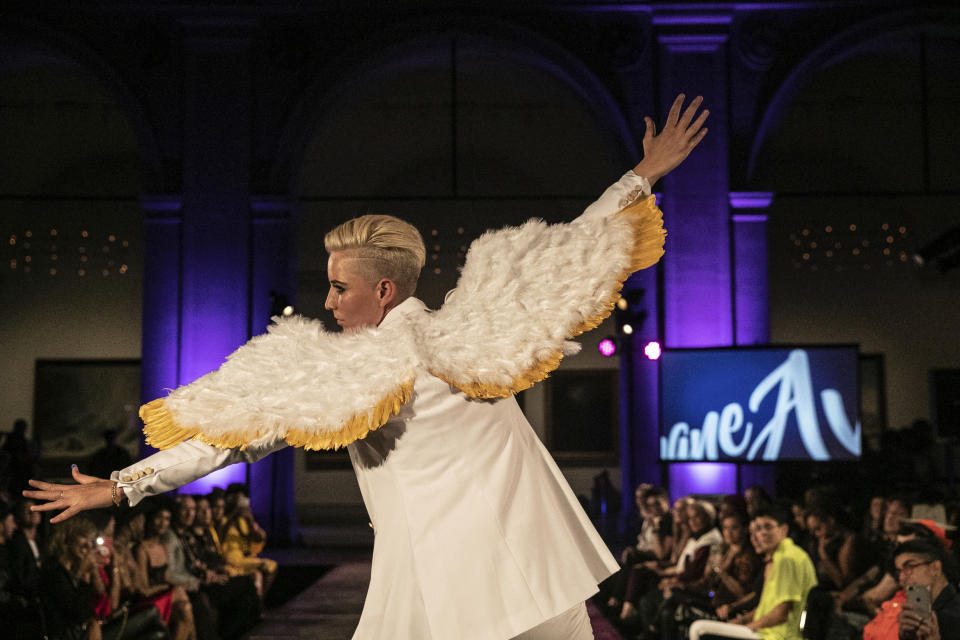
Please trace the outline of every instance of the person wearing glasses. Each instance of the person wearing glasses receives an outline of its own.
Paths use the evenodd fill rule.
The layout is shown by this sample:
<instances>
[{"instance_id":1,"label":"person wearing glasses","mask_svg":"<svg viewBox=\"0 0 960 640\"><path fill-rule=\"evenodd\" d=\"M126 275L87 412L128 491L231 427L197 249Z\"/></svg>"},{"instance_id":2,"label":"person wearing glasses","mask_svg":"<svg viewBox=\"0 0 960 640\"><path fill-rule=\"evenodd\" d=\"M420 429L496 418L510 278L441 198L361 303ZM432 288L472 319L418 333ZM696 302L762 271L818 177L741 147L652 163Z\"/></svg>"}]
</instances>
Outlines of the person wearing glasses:
<instances>
[{"instance_id":1,"label":"person wearing glasses","mask_svg":"<svg viewBox=\"0 0 960 640\"><path fill-rule=\"evenodd\" d=\"M890 617L898 607L896 634L901 640L960 640L960 594L945 574L946 553L943 545L933 539L918 539L901 543L894 552L894 572L901 589L907 589L908 585L918 585L929 591L930 610L926 612L917 609L904 595L903 591L898 592L891 601L883 604L880 612L864 631L864 637L884 637L872 632L878 627L882 629L884 625L874 623L886 612ZM886 625L890 630L889 637L893 636L893 625Z\"/></svg>"},{"instance_id":2,"label":"person wearing glasses","mask_svg":"<svg viewBox=\"0 0 960 640\"><path fill-rule=\"evenodd\" d=\"M759 507L754 514L751 526L759 543L759 551L763 556L765 562L763 586L756 609L735 617L729 623L710 620L697 620L690 626L689 640L699 640L703 636L716 636L749 640L801 640L800 617L805 608L808 594L817 583L815 570L809 555L787 536L791 518L785 510L775 506Z\"/></svg>"}]
</instances>

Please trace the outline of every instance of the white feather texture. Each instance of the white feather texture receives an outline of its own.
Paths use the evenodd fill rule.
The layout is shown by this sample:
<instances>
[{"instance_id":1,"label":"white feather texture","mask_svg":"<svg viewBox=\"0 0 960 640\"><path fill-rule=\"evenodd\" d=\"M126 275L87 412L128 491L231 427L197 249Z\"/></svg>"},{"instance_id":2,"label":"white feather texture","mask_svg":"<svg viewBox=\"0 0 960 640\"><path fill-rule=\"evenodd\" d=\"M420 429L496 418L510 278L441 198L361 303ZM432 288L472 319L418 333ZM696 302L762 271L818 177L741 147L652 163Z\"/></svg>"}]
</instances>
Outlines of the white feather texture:
<instances>
[{"instance_id":1,"label":"white feather texture","mask_svg":"<svg viewBox=\"0 0 960 640\"><path fill-rule=\"evenodd\" d=\"M539 220L485 234L472 244L457 287L438 312L404 315L399 322L385 322L381 327L343 333L326 333L320 322L299 317L274 319L266 334L255 337L228 357L221 368L140 408L148 443L164 449L190 437L221 447L242 447L263 437L283 438L291 445L326 449L344 446L380 427L410 399L416 375L425 370L474 398L502 397L532 386L556 368L563 356L580 351L570 338L597 325L610 313L624 279L634 270L654 264L663 253L662 217L643 179L629 172L573 223L549 225Z\"/></svg>"},{"instance_id":2,"label":"white feather texture","mask_svg":"<svg viewBox=\"0 0 960 640\"><path fill-rule=\"evenodd\" d=\"M297 440L315 439L319 446L357 417L366 418L369 425L366 430L379 427L375 409L384 399L396 394L401 385L413 383L418 363L408 331L403 326L338 333L326 332L319 321L297 317L275 318L267 333L256 337L230 355L219 369L173 391L163 402L173 421L182 430L197 431L196 437L212 444L230 444L239 437L245 443L266 435L292 439L291 434L299 434ZM348 443L333 439L334 448ZM360 435L353 434L349 442Z\"/></svg>"},{"instance_id":3,"label":"white feather texture","mask_svg":"<svg viewBox=\"0 0 960 640\"><path fill-rule=\"evenodd\" d=\"M561 357L570 350L567 341L581 328L608 314L624 276L630 273L636 241L635 225L628 216L608 216L579 219L569 224L550 225L535 219L523 225L484 234L471 245L458 285L440 310L418 321L417 337L428 371L477 397L496 397L526 388L557 366ZM526 372L541 372L523 379ZM662 231L657 223L656 228L662 242Z\"/></svg>"}]
</instances>

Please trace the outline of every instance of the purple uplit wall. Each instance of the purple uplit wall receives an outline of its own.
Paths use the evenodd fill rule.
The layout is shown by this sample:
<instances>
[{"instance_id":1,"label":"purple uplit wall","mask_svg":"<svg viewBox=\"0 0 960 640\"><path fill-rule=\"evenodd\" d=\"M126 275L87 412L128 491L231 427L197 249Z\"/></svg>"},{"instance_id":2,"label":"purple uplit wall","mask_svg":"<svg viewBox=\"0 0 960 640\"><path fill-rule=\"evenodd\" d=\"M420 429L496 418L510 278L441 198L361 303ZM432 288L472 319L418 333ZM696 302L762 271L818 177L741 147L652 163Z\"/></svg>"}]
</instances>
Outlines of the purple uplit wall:
<instances>
[{"instance_id":1,"label":"purple uplit wall","mask_svg":"<svg viewBox=\"0 0 960 640\"><path fill-rule=\"evenodd\" d=\"M669 465L669 491L672 502L679 497L695 494L728 494L737 493L737 465L730 463L681 463Z\"/></svg>"},{"instance_id":2,"label":"purple uplit wall","mask_svg":"<svg viewBox=\"0 0 960 640\"><path fill-rule=\"evenodd\" d=\"M184 36L185 93L182 224L181 228L179 377L177 384L188 383L220 366L226 357L250 338L250 265L249 136L250 122L249 43L243 38L232 38L217 25L199 25ZM204 492L211 486L247 481L246 465L235 465L212 476L186 486L181 491Z\"/></svg>"},{"instance_id":3,"label":"purple uplit wall","mask_svg":"<svg viewBox=\"0 0 960 640\"><path fill-rule=\"evenodd\" d=\"M664 341L666 347L694 347L728 345L733 339L732 288L732 270L729 241L730 233L728 171L726 67L726 33L691 34L671 32L658 35L661 58L661 112L666 113L678 93L686 93L688 101L700 94L704 97L704 106L710 110L709 134L678 170L674 171L663 181L665 222L669 235L663 263L664 283Z\"/></svg>"},{"instance_id":4,"label":"purple uplit wall","mask_svg":"<svg viewBox=\"0 0 960 640\"><path fill-rule=\"evenodd\" d=\"M214 472L183 487L179 492L189 494L208 494L214 488L225 488L232 483L245 483L247 476L247 465L244 463L238 463Z\"/></svg>"},{"instance_id":5,"label":"purple uplit wall","mask_svg":"<svg viewBox=\"0 0 960 640\"><path fill-rule=\"evenodd\" d=\"M661 336L664 347L700 347L763 343L769 340L767 288L766 218L762 210L771 203L772 193L729 193L728 147L730 122L727 69L728 30L733 15L726 11L698 14L668 8L654 15L660 56L660 87L661 109L664 113L678 93L685 93L688 101L698 94L704 97L703 107L710 109L709 134L683 165L664 180L664 213L669 235L663 265L662 327ZM669 465L665 474L671 496L737 493L738 489L738 466L730 463L686 463ZM648 397L653 384L636 393Z\"/></svg>"}]
</instances>

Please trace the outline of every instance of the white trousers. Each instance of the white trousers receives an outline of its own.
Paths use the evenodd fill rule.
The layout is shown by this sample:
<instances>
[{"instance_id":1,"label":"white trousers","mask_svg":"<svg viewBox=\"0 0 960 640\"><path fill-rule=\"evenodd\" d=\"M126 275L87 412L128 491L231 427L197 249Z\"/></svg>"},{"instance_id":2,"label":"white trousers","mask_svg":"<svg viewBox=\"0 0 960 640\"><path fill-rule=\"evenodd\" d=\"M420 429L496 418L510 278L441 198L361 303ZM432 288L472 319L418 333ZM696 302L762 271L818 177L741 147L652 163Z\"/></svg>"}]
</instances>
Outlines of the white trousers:
<instances>
[{"instance_id":1,"label":"white trousers","mask_svg":"<svg viewBox=\"0 0 960 640\"><path fill-rule=\"evenodd\" d=\"M585 604L581 603L561 614L544 622L539 625L516 636L511 640L595 640Z\"/></svg>"},{"instance_id":2,"label":"white trousers","mask_svg":"<svg viewBox=\"0 0 960 640\"><path fill-rule=\"evenodd\" d=\"M744 640L758 640L760 636L744 625L710 620L696 620L691 625L689 629L689 640L700 640L701 635L713 635Z\"/></svg>"}]
</instances>

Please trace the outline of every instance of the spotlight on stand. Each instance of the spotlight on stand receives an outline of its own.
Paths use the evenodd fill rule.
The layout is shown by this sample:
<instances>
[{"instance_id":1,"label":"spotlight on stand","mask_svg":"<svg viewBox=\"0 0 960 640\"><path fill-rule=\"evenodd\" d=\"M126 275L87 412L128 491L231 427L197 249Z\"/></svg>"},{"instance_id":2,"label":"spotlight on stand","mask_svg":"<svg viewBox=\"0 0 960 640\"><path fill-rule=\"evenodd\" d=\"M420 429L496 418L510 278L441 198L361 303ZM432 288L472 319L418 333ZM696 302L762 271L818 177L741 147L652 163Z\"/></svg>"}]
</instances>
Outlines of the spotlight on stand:
<instances>
[{"instance_id":1,"label":"spotlight on stand","mask_svg":"<svg viewBox=\"0 0 960 640\"><path fill-rule=\"evenodd\" d=\"M913 261L921 267L936 264L938 270L943 273L960 265L960 226L944 233L926 245L913 255Z\"/></svg>"},{"instance_id":2,"label":"spotlight on stand","mask_svg":"<svg viewBox=\"0 0 960 640\"><path fill-rule=\"evenodd\" d=\"M647 358L651 360L658 360L662 353L661 345L658 342L654 341L649 341L644 347L644 353Z\"/></svg>"},{"instance_id":3,"label":"spotlight on stand","mask_svg":"<svg viewBox=\"0 0 960 640\"><path fill-rule=\"evenodd\" d=\"M599 353L604 357L611 357L615 355L617 351L616 341L611 337L606 337L599 342L598 347Z\"/></svg>"},{"instance_id":4,"label":"spotlight on stand","mask_svg":"<svg viewBox=\"0 0 960 640\"><path fill-rule=\"evenodd\" d=\"M644 323L648 316L647 311L641 307L645 289L625 289L616 304L615 318L619 334L630 335L637 331L642 332Z\"/></svg>"},{"instance_id":5,"label":"spotlight on stand","mask_svg":"<svg viewBox=\"0 0 960 640\"><path fill-rule=\"evenodd\" d=\"M270 317L281 316L287 317L292 315L295 311L294 306L290 304L286 295L275 291L269 291L270 303Z\"/></svg>"}]
</instances>

